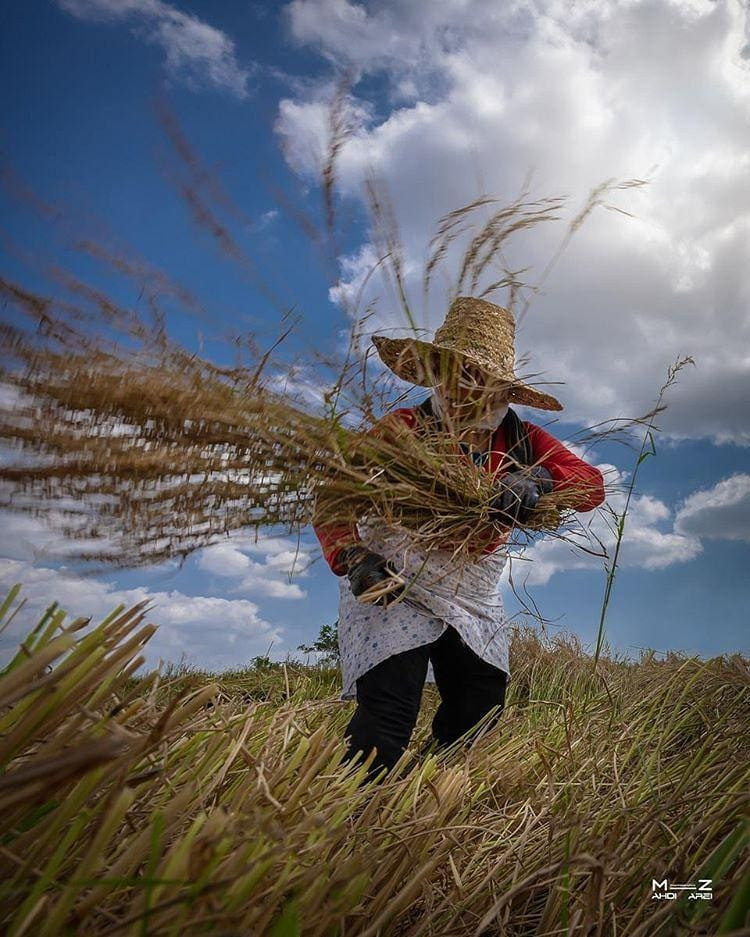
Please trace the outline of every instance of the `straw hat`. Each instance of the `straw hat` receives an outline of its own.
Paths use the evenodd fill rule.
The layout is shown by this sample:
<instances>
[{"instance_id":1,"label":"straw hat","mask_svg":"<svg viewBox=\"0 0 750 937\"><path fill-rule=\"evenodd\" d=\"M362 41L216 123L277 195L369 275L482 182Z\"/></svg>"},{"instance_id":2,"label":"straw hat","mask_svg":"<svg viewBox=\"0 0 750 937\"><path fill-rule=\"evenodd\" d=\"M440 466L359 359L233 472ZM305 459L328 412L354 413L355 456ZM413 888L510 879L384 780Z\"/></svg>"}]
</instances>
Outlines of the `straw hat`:
<instances>
[{"instance_id":1,"label":"straw hat","mask_svg":"<svg viewBox=\"0 0 750 937\"><path fill-rule=\"evenodd\" d=\"M373 335L372 340L381 359L399 377L411 383L426 386L430 386L430 377L424 366L434 352L449 352L476 366L490 377L510 385L509 401L546 410L563 410L562 404L553 396L533 388L516 377L514 369L515 322L509 310L486 300L460 295L453 300L444 321L435 333L433 343L412 338L395 338Z\"/></svg>"}]
</instances>

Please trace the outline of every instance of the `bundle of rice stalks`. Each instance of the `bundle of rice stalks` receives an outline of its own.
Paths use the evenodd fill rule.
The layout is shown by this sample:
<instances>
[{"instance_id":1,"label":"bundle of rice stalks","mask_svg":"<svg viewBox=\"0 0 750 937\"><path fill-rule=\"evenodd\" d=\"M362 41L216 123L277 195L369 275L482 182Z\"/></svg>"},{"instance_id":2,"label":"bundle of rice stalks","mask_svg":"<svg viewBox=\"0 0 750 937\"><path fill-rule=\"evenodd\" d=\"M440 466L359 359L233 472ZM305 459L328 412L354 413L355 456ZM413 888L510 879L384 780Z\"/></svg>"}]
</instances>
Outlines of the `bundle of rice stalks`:
<instances>
[{"instance_id":1,"label":"bundle of rice stalks","mask_svg":"<svg viewBox=\"0 0 750 937\"><path fill-rule=\"evenodd\" d=\"M349 388L361 381L361 401L346 412L327 406L308 411L279 388L269 373L270 356L259 354L250 364L226 369L175 344L132 314L107 305L107 316L92 317L4 283L5 297L36 325L33 330L7 322L0 333L5 404L0 413L0 440L22 456L0 465L6 507L39 515L55 511L58 527L71 537L90 542L77 556L131 567L186 554L238 529L282 526L293 533L324 509L326 523L351 525L363 517L379 517L410 530L424 551L450 546L460 558L487 540L505 539L508 532L489 519L488 503L498 489L489 475L463 456L453 435L433 429L428 433L404 433L395 421L388 421L388 432L365 432L375 395L363 368L352 367L345 376ZM543 497L528 529L557 529L572 496L570 491Z\"/></svg>"},{"instance_id":2,"label":"bundle of rice stalks","mask_svg":"<svg viewBox=\"0 0 750 937\"><path fill-rule=\"evenodd\" d=\"M426 550L451 545L458 553L478 549L482 544L509 535L509 528L490 518L490 502L499 492L498 477L505 471L517 470L517 464L509 460L493 475L477 466L460 450L454 435L433 425L425 433L414 433L400 418L385 418L376 426L377 436L370 432L349 440L344 465L350 474L341 471L318 486L317 500L321 516L352 521L363 514L384 519L391 526L399 526L414 532L421 548ZM527 530L557 530L580 496L580 491L562 490L541 497L532 515L522 526Z\"/></svg>"}]
</instances>

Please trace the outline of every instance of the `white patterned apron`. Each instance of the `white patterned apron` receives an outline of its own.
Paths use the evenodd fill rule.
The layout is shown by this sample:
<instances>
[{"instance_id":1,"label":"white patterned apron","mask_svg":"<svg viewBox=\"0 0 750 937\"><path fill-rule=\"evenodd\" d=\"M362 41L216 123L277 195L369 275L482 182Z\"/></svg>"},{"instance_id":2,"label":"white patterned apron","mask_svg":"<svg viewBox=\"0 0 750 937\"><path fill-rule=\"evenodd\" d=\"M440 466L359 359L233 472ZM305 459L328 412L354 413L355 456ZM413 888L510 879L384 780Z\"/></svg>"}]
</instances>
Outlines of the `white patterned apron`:
<instances>
[{"instance_id":1,"label":"white patterned apron","mask_svg":"<svg viewBox=\"0 0 750 937\"><path fill-rule=\"evenodd\" d=\"M360 601L354 597L347 576L339 578L340 597L338 630L343 686L340 700L356 700L356 679L374 666L394 654L437 640L449 624L457 630L467 645L486 661L505 671L510 682L508 651L508 619L503 606L499 583L507 558L504 547L491 554L479 554L460 564L452 558L451 551L434 550L428 555L419 549L412 532L371 520L357 525L362 545L385 557L404 578L416 581L404 599L385 608Z\"/></svg>"}]
</instances>

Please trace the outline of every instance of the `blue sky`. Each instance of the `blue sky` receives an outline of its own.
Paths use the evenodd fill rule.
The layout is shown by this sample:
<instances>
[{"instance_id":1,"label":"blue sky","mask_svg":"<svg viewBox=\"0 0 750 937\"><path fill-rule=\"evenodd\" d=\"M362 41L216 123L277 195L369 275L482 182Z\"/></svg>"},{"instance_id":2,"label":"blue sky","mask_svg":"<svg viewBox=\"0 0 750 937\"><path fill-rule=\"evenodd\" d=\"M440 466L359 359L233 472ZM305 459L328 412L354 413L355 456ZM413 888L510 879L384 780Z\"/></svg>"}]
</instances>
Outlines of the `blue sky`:
<instances>
[{"instance_id":1,"label":"blue sky","mask_svg":"<svg viewBox=\"0 0 750 937\"><path fill-rule=\"evenodd\" d=\"M610 177L647 179L649 185L608 198L631 217L599 207L573 239L519 328L519 346L558 388L567 409L551 430L565 440L598 421L642 413L652 403L669 364L681 353L696 357L671 391L654 458L643 465L606 633L617 653L634 654L639 646L709 655L748 650L746 570L750 532L750 422L746 400L748 384L750 197L746 183L750 148L750 43L741 5L697 0L588 4L571 13L561 3L417 2L357 4L344 0L297 0L289 4L144 0L38 0L5 4L0 42L0 77L6 90L0 132L5 161L54 212L42 219L11 185L2 192L2 274L50 293L49 264L65 266L131 306L143 301L133 283L71 248L84 236L141 259L191 291L205 311L201 317L172 316L171 334L189 345L225 329L275 335L279 307L294 305L301 318L289 351L337 351L350 328L349 304L375 256L362 201L362 174L372 165L389 185L403 237L408 283L417 299L426 243L439 215L476 196L478 183L502 200L512 199L531 170L535 196L567 195L569 221L595 185ZM280 659L337 617L338 586L308 530L298 546L281 531L232 541L193 555L184 566L90 577L38 552L60 546L58 536L27 519L6 518L0 587L22 580L29 592L28 616L55 597L73 614L103 614L119 602L154 596L153 622L161 625L148 660L187 658L210 668L238 665L267 650ZM274 185L307 211L319 211L315 155L325 135L325 106L341 67L356 70L349 111L356 131L341 155L339 197L351 220L340 245L338 292L309 242L274 194ZM156 101L165 100L201 158L218 173L238 212L231 216L235 236L263 273L264 290L223 256L205 231L197 228L176 189L174 157L156 115ZM553 634L562 627L593 643L604 580L601 566L552 541L530 550L529 587ZM541 271L563 236L561 226L519 239L513 261ZM610 442L586 452L614 480L626 482L635 454ZM375 303L372 330L403 325L384 286L373 276L364 295ZM421 313L425 327L437 327L445 310L437 290ZM286 575L296 548L301 554L295 576ZM528 409L523 416L545 422L548 416ZM316 385L312 368L299 379ZM585 517L602 532L601 517Z\"/></svg>"}]
</instances>

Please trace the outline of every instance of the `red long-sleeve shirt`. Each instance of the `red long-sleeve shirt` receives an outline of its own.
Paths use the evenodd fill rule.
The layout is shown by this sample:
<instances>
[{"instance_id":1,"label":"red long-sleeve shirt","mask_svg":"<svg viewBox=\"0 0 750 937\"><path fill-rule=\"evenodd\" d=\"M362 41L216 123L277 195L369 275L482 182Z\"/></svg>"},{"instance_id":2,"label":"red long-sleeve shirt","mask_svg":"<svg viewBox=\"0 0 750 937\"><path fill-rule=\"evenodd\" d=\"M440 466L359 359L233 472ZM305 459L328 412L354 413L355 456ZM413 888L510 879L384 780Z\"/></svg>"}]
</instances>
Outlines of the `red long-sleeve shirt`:
<instances>
[{"instance_id":1,"label":"red long-sleeve shirt","mask_svg":"<svg viewBox=\"0 0 750 937\"><path fill-rule=\"evenodd\" d=\"M581 459L542 428L530 422L524 421L524 427L529 437L535 463L545 467L552 477L555 491L566 489L574 490L578 496L572 506L575 510L584 512L592 510L602 503L605 498L603 476L598 469ZM312 525L331 571L340 576L346 572L339 564L338 555L341 549L359 541L359 536L355 525L318 522ZM394 409L388 413L369 430L370 434L381 435L391 419L400 417L410 429L414 429L417 422L416 407ZM495 473L507 452L504 429L500 425L494 432L490 455L484 466L487 471ZM510 529L482 547L484 553L491 553L507 540Z\"/></svg>"}]
</instances>

